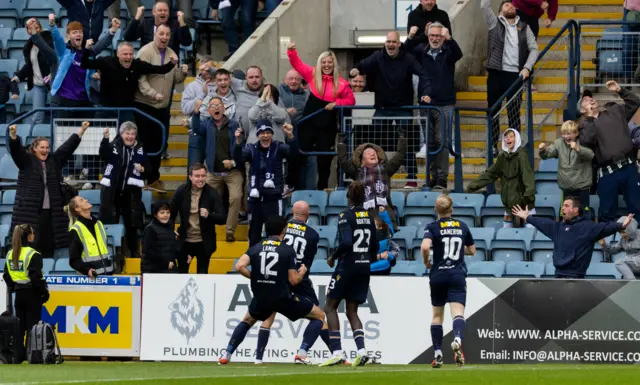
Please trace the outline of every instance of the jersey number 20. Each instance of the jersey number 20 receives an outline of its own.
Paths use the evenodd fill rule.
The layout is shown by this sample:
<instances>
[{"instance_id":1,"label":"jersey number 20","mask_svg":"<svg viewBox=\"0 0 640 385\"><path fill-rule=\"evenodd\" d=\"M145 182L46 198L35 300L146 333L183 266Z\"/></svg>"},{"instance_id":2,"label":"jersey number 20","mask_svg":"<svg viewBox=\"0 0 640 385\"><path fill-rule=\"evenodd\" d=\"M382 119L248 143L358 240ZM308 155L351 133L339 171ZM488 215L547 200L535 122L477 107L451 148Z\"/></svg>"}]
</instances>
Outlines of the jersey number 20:
<instances>
[{"instance_id":1,"label":"jersey number 20","mask_svg":"<svg viewBox=\"0 0 640 385\"><path fill-rule=\"evenodd\" d=\"M296 253L297 260L302 261L304 257L304 253L306 248L307 242L304 238L287 234L284 238L285 244L292 246L292 247Z\"/></svg>"},{"instance_id":2,"label":"jersey number 20","mask_svg":"<svg viewBox=\"0 0 640 385\"><path fill-rule=\"evenodd\" d=\"M274 266L278 261L279 257L279 254L275 252L264 252L264 251L260 253L261 259L260 272L264 277L272 276L277 277L277 270L272 270Z\"/></svg>"},{"instance_id":3,"label":"jersey number 20","mask_svg":"<svg viewBox=\"0 0 640 385\"><path fill-rule=\"evenodd\" d=\"M458 260L460 256L460 252L462 245L462 239L454 237L447 237L442 239L444 246L444 259Z\"/></svg>"}]
</instances>

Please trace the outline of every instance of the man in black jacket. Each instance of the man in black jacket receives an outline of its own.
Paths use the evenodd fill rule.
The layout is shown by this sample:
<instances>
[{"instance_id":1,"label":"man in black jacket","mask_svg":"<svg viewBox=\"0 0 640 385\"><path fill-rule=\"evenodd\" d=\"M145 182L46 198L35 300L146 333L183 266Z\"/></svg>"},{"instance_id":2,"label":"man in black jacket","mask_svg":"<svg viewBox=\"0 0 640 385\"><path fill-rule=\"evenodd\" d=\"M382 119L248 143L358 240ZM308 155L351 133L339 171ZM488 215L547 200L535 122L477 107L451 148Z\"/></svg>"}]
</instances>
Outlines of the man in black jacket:
<instances>
[{"instance_id":1,"label":"man in black jacket","mask_svg":"<svg viewBox=\"0 0 640 385\"><path fill-rule=\"evenodd\" d=\"M87 51L82 57L81 66L86 69L100 70L101 76L100 105L104 107L134 107L134 97L139 85L138 81L141 75L150 74L165 74L173 70L178 61L176 56L172 55L169 62L160 66L153 65L139 59L134 59L134 48L129 42L122 42L118 46L116 59L111 56L94 58ZM133 121L133 112L121 112L120 121ZM110 118L118 113L107 111L99 111L100 118Z\"/></svg>"},{"instance_id":2,"label":"man in black jacket","mask_svg":"<svg viewBox=\"0 0 640 385\"><path fill-rule=\"evenodd\" d=\"M70 22L76 21L81 23L83 26L84 37L97 42L103 30L103 21L105 10L116 0L57 0L60 5L66 9Z\"/></svg>"},{"instance_id":3,"label":"man in black jacket","mask_svg":"<svg viewBox=\"0 0 640 385\"><path fill-rule=\"evenodd\" d=\"M124 34L124 40L131 42L141 39L141 47L146 45L154 40L155 31L157 26L164 24L169 26L171 30L169 46L178 56L180 53L180 46L190 46L192 43L192 38L188 27L185 22L183 12L177 11L177 21L169 22L169 8L166 2L160 1L155 3L152 11L153 17L142 20L144 13L145 6L139 7L134 19L129 24Z\"/></svg>"},{"instance_id":4,"label":"man in black jacket","mask_svg":"<svg viewBox=\"0 0 640 385\"><path fill-rule=\"evenodd\" d=\"M409 146L405 163L408 175L406 188L417 188L416 175L417 171L415 155L420 149L420 141L418 129L412 120L413 111L409 109L399 109L399 107L413 105L413 83L412 76L416 74L419 78L418 93L421 101L430 104L432 88L426 73L412 54L408 53L400 41L399 32L391 31L387 35L384 49L375 52L360 62L350 73L352 77L362 74L367 76L367 83L374 85L369 89L375 93L374 133L382 140L374 137L366 140L378 144L386 151L391 151L395 149L396 134L391 128L394 119L397 128L402 127L406 130Z\"/></svg>"},{"instance_id":5,"label":"man in black jacket","mask_svg":"<svg viewBox=\"0 0 640 385\"><path fill-rule=\"evenodd\" d=\"M226 214L221 199L214 188L206 184L207 173L206 168L202 163L194 163L189 170L189 181L179 186L171 199L171 217L174 222L179 215L180 221L180 226L178 230L181 251L178 257L178 272L184 274L188 273L188 267L193 257L197 258L197 274L207 274L211 255L216 251L216 234L215 225L224 225L226 220Z\"/></svg>"},{"instance_id":6,"label":"man in black jacket","mask_svg":"<svg viewBox=\"0 0 640 385\"><path fill-rule=\"evenodd\" d=\"M418 31L425 31L428 24L436 22L440 23L452 33L451 23L447 12L439 9L436 3L436 0L420 0L420 6L417 7L409 13L407 24L407 33L411 32L412 27L417 27ZM426 35L419 35L415 38L418 44L423 43L428 44L428 37Z\"/></svg>"},{"instance_id":7,"label":"man in black jacket","mask_svg":"<svg viewBox=\"0 0 640 385\"><path fill-rule=\"evenodd\" d=\"M405 43L406 49L413 53L427 74L432 88L430 105L439 107L439 110L421 110L421 115L429 119L428 146L428 152L437 151L445 140L441 151L430 159L431 177L429 187L433 188L446 189L449 171L449 164L448 149L452 144L451 138L443 137L448 125L448 117L455 106L456 101L455 78L455 64L464 56L456 41L452 38L448 29L438 22L430 23L425 33L429 39L428 43L417 44L416 34L419 27L412 27Z\"/></svg>"}]
</instances>

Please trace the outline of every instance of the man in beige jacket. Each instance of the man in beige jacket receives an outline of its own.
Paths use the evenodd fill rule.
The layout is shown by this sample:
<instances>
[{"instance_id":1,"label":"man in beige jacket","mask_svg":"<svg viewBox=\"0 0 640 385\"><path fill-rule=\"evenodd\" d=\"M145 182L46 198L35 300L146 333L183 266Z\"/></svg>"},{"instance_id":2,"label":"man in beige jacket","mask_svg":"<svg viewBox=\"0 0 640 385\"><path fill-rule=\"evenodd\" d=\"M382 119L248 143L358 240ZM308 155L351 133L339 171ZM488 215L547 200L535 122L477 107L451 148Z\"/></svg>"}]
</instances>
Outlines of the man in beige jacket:
<instances>
[{"instance_id":1,"label":"man in beige jacket","mask_svg":"<svg viewBox=\"0 0 640 385\"><path fill-rule=\"evenodd\" d=\"M187 65L183 65L164 75L141 75L139 83L139 88L135 96L135 108L160 121L163 125L165 141L168 136L168 132L170 121L170 108L173 86L184 81L188 71ZM155 190L165 192L164 185L160 179L159 169L161 161L160 150L164 147L163 138L156 123L142 114L137 114L136 119L137 124L140 129L139 136L147 151L157 155L149 156L151 168L147 174L147 188ZM154 41L142 47L138 53L137 58L154 65L162 65L168 61L172 55L177 55L168 45L170 39L171 29L166 25L158 25L155 30Z\"/></svg>"}]
</instances>

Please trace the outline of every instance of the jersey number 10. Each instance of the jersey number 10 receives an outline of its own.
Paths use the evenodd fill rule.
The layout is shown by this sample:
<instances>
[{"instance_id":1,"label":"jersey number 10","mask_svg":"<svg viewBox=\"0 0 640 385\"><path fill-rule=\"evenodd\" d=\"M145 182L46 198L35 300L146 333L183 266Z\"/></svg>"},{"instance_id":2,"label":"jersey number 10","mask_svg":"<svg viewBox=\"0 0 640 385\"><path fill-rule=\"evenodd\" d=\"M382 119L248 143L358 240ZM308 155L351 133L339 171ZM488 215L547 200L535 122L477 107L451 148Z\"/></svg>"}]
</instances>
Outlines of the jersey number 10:
<instances>
[{"instance_id":1,"label":"jersey number 10","mask_svg":"<svg viewBox=\"0 0 640 385\"><path fill-rule=\"evenodd\" d=\"M444 258L456 261L460 258L460 252L462 245L462 238L447 237L442 239L444 246Z\"/></svg>"},{"instance_id":2,"label":"jersey number 10","mask_svg":"<svg viewBox=\"0 0 640 385\"><path fill-rule=\"evenodd\" d=\"M275 252L266 252L264 251L260 253L261 260L260 273L265 277L273 276L276 277L278 275L276 270L273 270L274 265L278 262L279 254Z\"/></svg>"}]
</instances>

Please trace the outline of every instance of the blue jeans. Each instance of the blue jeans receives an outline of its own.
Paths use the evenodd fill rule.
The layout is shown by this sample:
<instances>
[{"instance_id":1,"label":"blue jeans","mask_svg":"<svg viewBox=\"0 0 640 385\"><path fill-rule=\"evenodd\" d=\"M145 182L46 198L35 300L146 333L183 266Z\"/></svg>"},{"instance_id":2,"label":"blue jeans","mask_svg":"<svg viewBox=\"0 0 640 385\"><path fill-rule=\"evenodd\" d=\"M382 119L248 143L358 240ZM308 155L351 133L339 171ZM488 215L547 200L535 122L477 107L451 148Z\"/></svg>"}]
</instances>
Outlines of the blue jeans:
<instances>
[{"instance_id":1,"label":"blue jeans","mask_svg":"<svg viewBox=\"0 0 640 385\"><path fill-rule=\"evenodd\" d=\"M296 190L315 190L317 185L317 162L315 156L306 156L306 162L301 169L300 175L298 181L298 186L296 186Z\"/></svg>"},{"instance_id":2,"label":"blue jeans","mask_svg":"<svg viewBox=\"0 0 640 385\"><path fill-rule=\"evenodd\" d=\"M598 181L597 189L600 200L600 210L599 217L601 222L618 220L616 213L618 206L618 194L622 193L626 205L629 212L634 214L636 217L640 217L640 178L635 164L630 164L617 171L607 175L602 176Z\"/></svg>"},{"instance_id":3,"label":"blue jeans","mask_svg":"<svg viewBox=\"0 0 640 385\"><path fill-rule=\"evenodd\" d=\"M193 164L197 162L204 163L205 155L205 140L204 136L199 135L192 133L189 135L188 148L188 154L187 175L189 175L189 167Z\"/></svg>"},{"instance_id":4,"label":"blue jeans","mask_svg":"<svg viewBox=\"0 0 640 385\"><path fill-rule=\"evenodd\" d=\"M49 91L46 86L40 86L34 85L31 91L32 93L32 101L33 109L45 107ZM28 123L34 124L43 123L45 115L43 110L35 113L30 117L30 122Z\"/></svg>"},{"instance_id":5,"label":"blue jeans","mask_svg":"<svg viewBox=\"0 0 640 385\"><path fill-rule=\"evenodd\" d=\"M236 13L240 8L239 15L243 32L243 38L246 40L252 34L255 29L257 6L258 0L231 0L231 6L220 11L221 22L223 31L224 39L228 46L229 54L233 54L240 46L240 42L236 27L235 18Z\"/></svg>"}]
</instances>

